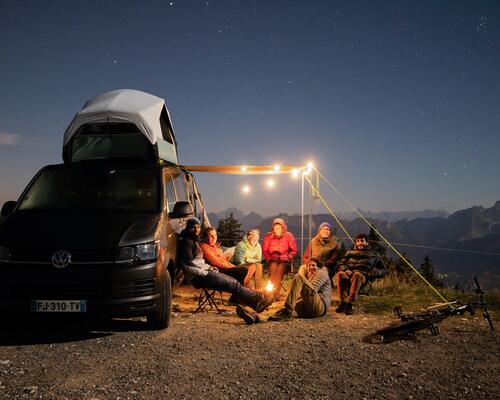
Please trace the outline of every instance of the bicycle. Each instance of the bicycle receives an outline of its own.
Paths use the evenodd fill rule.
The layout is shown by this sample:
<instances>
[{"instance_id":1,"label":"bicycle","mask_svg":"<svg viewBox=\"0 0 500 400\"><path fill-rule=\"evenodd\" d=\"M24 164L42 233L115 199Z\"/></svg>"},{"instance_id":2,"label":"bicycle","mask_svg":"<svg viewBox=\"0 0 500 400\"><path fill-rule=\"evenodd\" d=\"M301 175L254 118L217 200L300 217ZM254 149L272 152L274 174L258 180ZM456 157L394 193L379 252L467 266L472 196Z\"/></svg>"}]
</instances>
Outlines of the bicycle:
<instances>
[{"instance_id":1,"label":"bicycle","mask_svg":"<svg viewBox=\"0 0 500 400\"><path fill-rule=\"evenodd\" d=\"M394 314L399 318L401 322L381 329L375 332L383 341L387 341L396 336L400 336L413 334L418 331L428 328L432 335L438 335L440 332L437 324L451 316L462 315L466 313L474 315L477 309L482 309L483 317L488 323L491 331L494 331L493 323L484 300L484 294L475 275L474 280L476 288L474 293L479 296L479 300L462 305L459 302L447 303L432 307L423 312L411 313L402 313L401 307L394 307Z\"/></svg>"}]
</instances>

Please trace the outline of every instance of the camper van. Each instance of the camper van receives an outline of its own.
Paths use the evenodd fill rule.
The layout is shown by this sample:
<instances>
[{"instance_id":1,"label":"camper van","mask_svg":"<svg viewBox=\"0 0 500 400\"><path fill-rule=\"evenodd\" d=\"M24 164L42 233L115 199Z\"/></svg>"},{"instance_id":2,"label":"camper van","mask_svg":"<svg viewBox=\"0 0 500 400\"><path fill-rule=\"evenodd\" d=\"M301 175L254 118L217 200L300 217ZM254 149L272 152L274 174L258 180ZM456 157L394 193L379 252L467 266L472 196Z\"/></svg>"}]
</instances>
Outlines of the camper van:
<instances>
[{"instance_id":1,"label":"camper van","mask_svg":"<svg viewBox=\"0 0 500 400\"><path fill-rule=\"evenodd\" d=\"M164 100L146 93L132 90L117 90L102 95L87 103L71 122L64 135L63 164L46 166L37 173L17 201L6 202L1 209L0 238L0 267L2 271L0 282L0 311L17 314L70 313L126 317L145 316L150 329L162 329L168 327L171 311L172 280L175 276L176 239L189 217L194 216L209 224L198 189L192 175L178 164L177 146L169 114Z\"/></svg>"}]
</instances>

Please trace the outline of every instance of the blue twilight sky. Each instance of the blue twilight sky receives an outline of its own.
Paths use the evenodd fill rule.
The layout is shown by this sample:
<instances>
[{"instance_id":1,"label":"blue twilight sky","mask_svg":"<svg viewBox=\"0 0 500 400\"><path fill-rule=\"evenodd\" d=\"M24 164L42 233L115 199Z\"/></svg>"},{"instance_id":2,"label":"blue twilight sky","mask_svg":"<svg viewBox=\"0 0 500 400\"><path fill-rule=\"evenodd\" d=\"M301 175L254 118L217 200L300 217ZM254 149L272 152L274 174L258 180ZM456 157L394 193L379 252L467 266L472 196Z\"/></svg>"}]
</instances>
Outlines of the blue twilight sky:
<instances>
[{"instance_id":1,"label":"blue twilight sky","mask_svg":"<svg viewBox=\"0 0 500 400\"><path fill-rule=\"evenodd\" d=\"M0 1L0 202L16 198L29 180L42 165L60 162L63 130L85 101L113 88L135 88L166 98L179 144L180 161L185 164L303 164L309 159L358 207L370 211L392 210L445 209L451 211L475 205L491 206L500 196L500 1L304 1L196 0L147 1ZM281 176L273 193L263 189L261 178L246 179L224 175L196 174L209 211L219 211L230 206L267 215L300 210L300 184ZM252 184L252 195L244 197L239 189L244 182ZM325 191L340 212L348 209Z\"/></svg>"}]
</instances>

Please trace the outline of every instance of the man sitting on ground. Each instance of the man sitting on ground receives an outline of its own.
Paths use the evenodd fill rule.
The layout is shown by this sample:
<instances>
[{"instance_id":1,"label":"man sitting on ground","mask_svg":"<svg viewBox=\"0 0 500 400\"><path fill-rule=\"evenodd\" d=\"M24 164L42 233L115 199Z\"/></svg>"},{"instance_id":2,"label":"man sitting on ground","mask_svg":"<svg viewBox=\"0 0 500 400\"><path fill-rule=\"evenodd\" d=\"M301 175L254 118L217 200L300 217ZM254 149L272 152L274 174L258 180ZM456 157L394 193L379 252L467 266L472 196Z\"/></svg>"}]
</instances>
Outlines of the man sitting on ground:
<instances>
[{"instance_id":1,"label":"man sitting on ground","mask_svg":"<svg viewBox=\"0 0 500 400\"><path fill-rule=\"evenodd\" d=\"M332 290L327 268L323 266L318 258L310 257L306 265L302 265L292 281L288 295L285 301L284 307L275 314L269 317L269 321L290 321L294 315L303 318L314 318L324 316L327 312L331 302L331 294ZM237 313L248 324L259 322L259 317L255 314L240 306L237 306Z\"/></svg>"},{"instance_id":2,"label":"man sitting on ground","mask_svg":"<svg viewBox=\"0 0 500 400\"><path fill-rule=\"evenodd\" d=\"M374 266L376 261L379 257L377 253L372 249L368 242L368 238L365 234L361 233L355 236L355 243L353 249L349 250L338 264L338 272L336 278L337 287L340 304L336 309L337 313L344 313L350 316L353 312L352 308L361 287L366 281L366 277L373 273ZM349 288L349 295L345 299L345 293Z\"/></svg>"},{"instance_id":3,"label":"man sitting on ground","mask_svg":"<svg viewBox=\"0 0 500 400\"><path fill-rule=\"evenodd\" d=\"M217 268L207 264L203 258L203 253L200 247L199 238L201 231L201 222L196 218L192 218L187 221L185 229L181 232L178 251L178 265L182 268L187 282L191 282L194 288L203 288L228 292L238 297L241 302L258 312L262 312L273 303L273 296L266 296L256 291L247 288L243 286L235 279L227 275L220 273Z\"/></svg>"}]
</instances>

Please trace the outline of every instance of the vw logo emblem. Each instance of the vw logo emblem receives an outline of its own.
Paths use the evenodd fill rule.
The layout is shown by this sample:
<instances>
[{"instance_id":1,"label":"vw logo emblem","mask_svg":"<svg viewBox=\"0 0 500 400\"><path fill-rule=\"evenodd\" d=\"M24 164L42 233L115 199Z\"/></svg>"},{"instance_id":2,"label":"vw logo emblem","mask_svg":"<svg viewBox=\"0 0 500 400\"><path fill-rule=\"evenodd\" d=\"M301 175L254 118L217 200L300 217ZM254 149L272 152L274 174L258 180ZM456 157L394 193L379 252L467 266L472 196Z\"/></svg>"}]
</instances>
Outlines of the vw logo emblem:
<instances>
[{"instance_id":1,"label":"vw logo emblem","mask_svg":"<svg viewBox=\"0 0 500 400\"><path fill-rule=\"evenodd\" d=\"M63 250L58 250L60 251L55 252L53 256L52 257L52 263L54 267L59 268L64 268L70 264L71 262L71 255L72 254L67 251Z\"/></svg>"}]
</instances>

